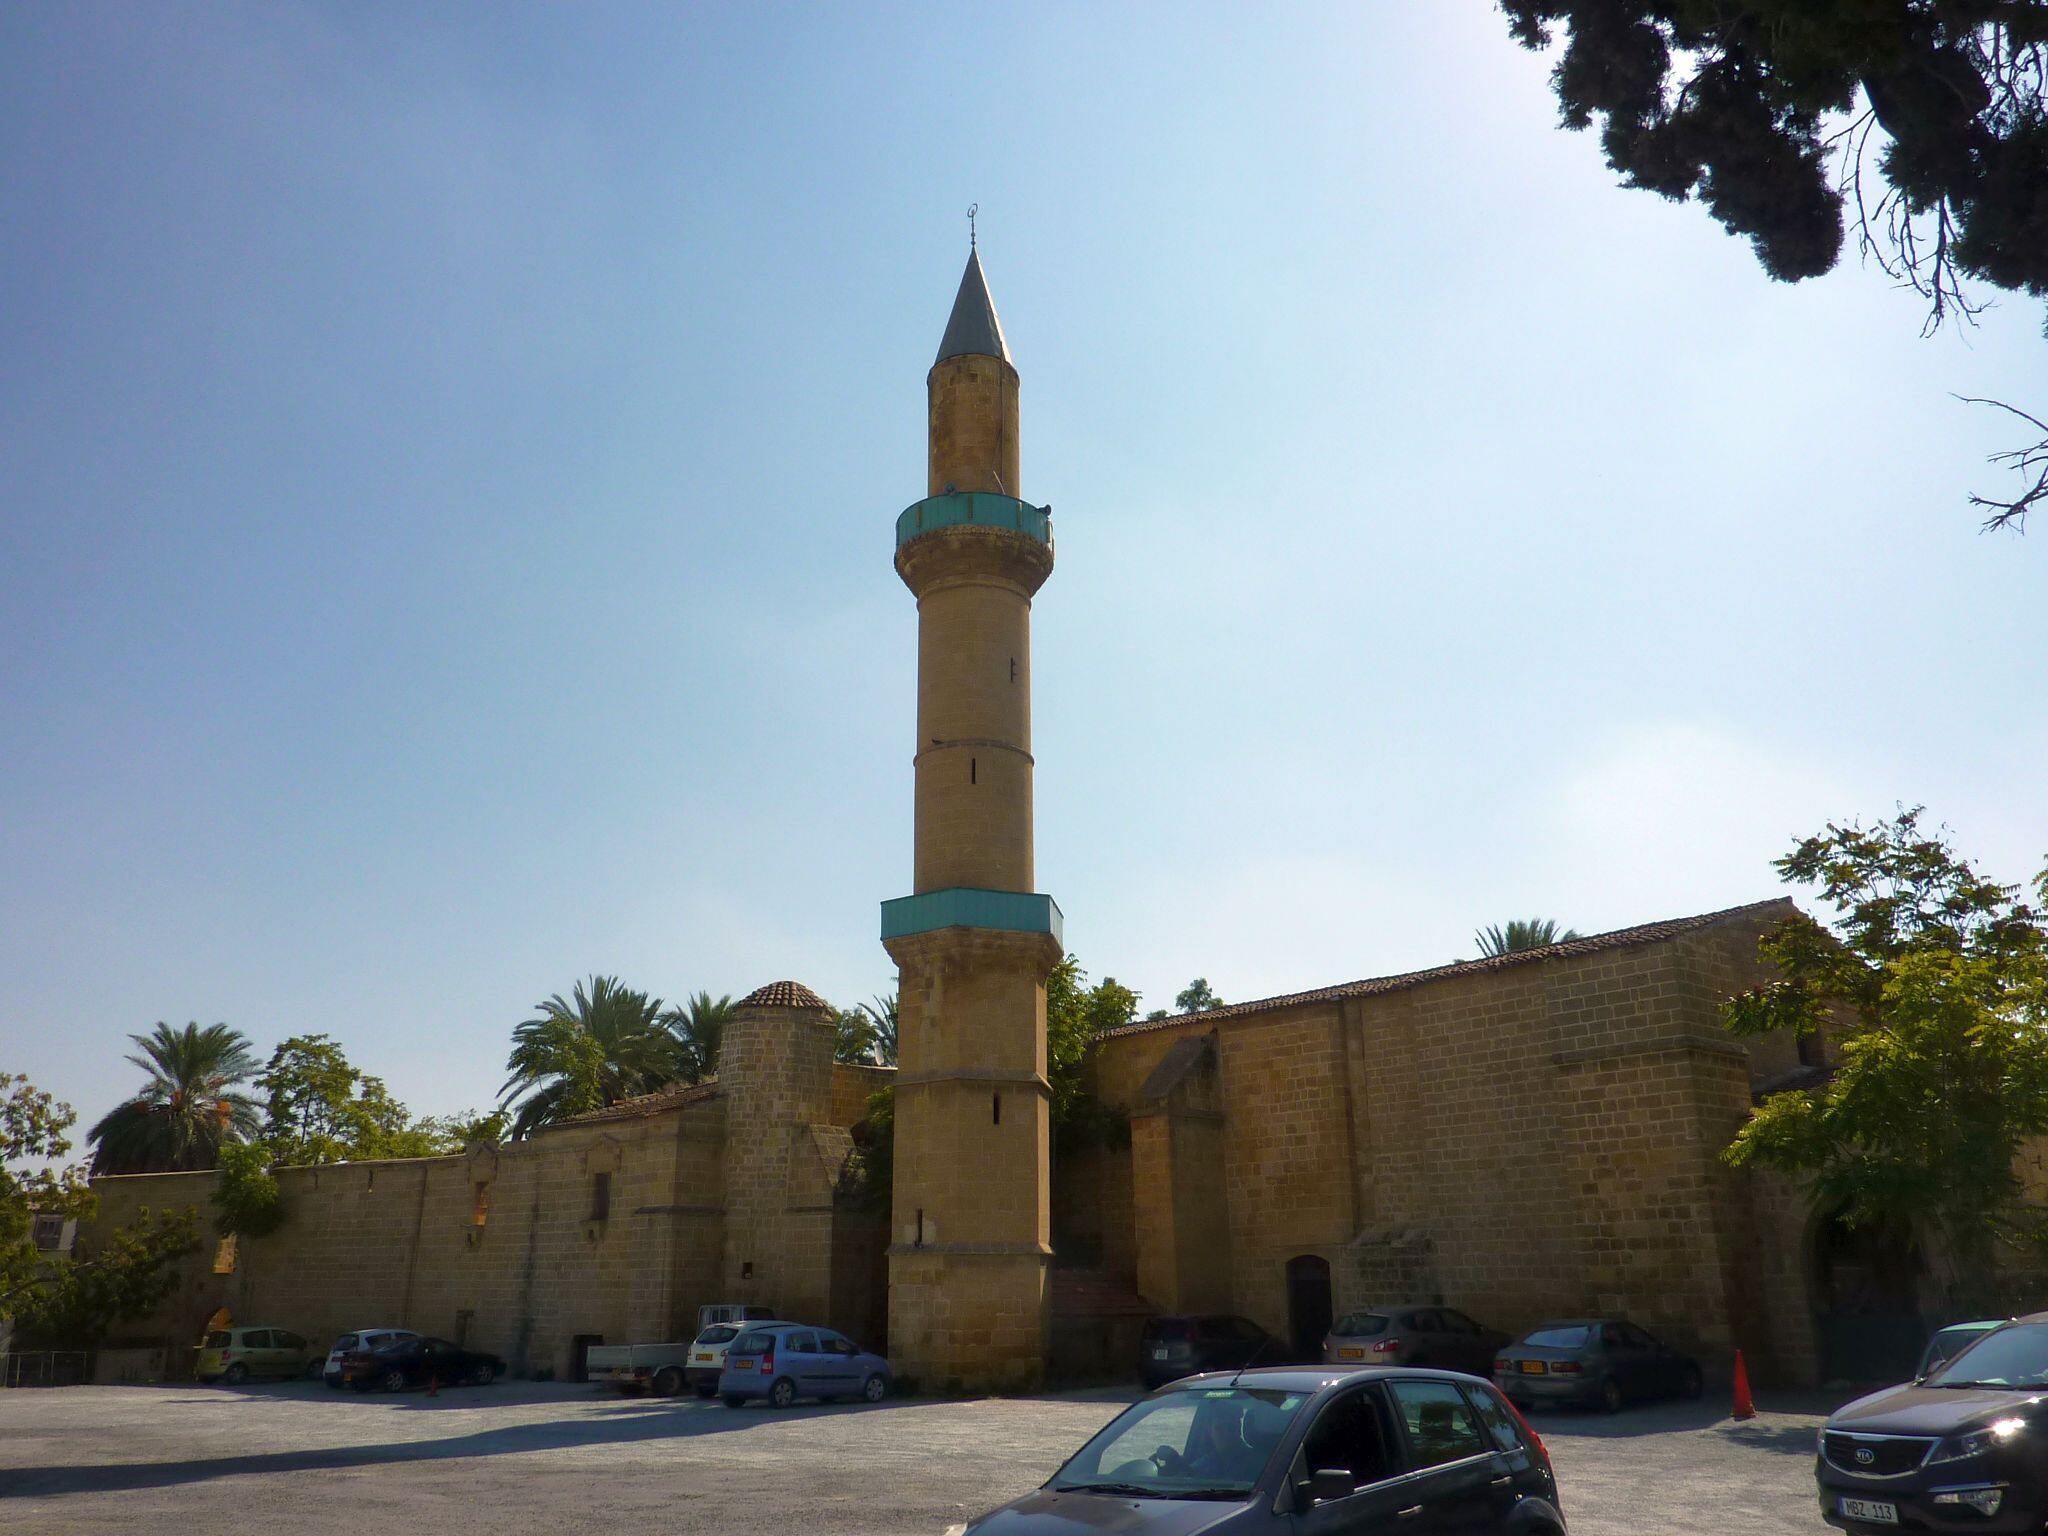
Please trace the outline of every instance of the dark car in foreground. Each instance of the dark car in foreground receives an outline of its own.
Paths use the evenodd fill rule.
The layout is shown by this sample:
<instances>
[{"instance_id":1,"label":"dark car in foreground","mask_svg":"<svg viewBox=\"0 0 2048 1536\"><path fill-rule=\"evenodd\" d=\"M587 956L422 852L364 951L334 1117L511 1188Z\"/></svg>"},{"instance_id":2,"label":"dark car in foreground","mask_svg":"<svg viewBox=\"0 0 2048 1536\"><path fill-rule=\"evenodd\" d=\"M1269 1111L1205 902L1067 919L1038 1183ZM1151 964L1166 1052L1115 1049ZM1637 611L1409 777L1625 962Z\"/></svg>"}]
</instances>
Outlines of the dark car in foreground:
<instances>
[{"instance_id":1,"label":"dark car in foreground","mask_svg":"<svg viewBox=\"0 0 2048 1536\"><path fill-rule=\"evenodd\" d=\"M1943 1327L1930 1337L1915 1373L1916 1379L1927 1377L1985 1334L2005 1325L2011 1318L1960 1322Z\"/></svg>"},{"instance_id":2,"label":"dark car in foreground","mask_svg":"<svg viewBox=\"0 0 2048 1536\"><path fill-rule=\"evenodd\" d=\"M395 1340L372 1349L344 1353L339 1365L340 1380L357 1391L376 1389L395 1392L419 1386L489 1385L506 1369L502 1359L486 1352L468 1350L448 1341L431 1337L414 1337Z\"/></svg>"},{"instance_id":3,"label":"dark car in foreground","mask_svg":"<svg viewBox=\"0 0 2048 1536\"><path fill-rule=\"evenodd\" d=\"M1183 1379L1130 1407L1094 1436L1042 1488L967 1525L973 1536L1072 1536L1076 1532L1235 1536L1312 1536L1342 1532L1456 1532L1471 1536L1567 1536L1554 1475L1541 1441L1496 1390L1476 1378L1429 1370L1274 1367Z\"/></svg>"},{"instance_id":4,"label":"dark car in foreground","mask_svg":"<svg viewBox=\"0 0 2048 1536\"><path fill-rule=\"evenodd\" d=\"M1147 1391L1189 1375L1259 1363L1276 1364L1286 1359L1279 1341L1253 1321L1233 1314L1156 1316L1147 1320L1141 1334L1139 1374Z\"/></svg>"},{"instance_id":5,"label":"dark car in foreground","mask_svg":"<svg viewBox=\"0 0 2048 1536\"><path fill-rule=\"evenodd\" d=\"M1503 1349L1494 1362L1493 1379L1509 1399L1523 1410L1537 1404L1595 1406L1615 1413L1627 1403L1667 1397L1699 1397L1703 1383L1698 1362L1625 1320L1609 1318L1555 1321L1542 1324Z\"/></svg>"},{"instance_id":6,"label":"dark car in foreground","mask_svg":"<svg viewBox=\"0 0 2048 1536\"><path fill-rule=\"evenodd\" d=\"M1836 1411L1820 1431L1816 1473L1822 1514L1829 1525L1863 1534L1906 1531L2041 1532L2048 1519L2048 1313L2029 1315L1983 1335L1925 1379L1867 1396Z\"/></svg>"}]
</instances>

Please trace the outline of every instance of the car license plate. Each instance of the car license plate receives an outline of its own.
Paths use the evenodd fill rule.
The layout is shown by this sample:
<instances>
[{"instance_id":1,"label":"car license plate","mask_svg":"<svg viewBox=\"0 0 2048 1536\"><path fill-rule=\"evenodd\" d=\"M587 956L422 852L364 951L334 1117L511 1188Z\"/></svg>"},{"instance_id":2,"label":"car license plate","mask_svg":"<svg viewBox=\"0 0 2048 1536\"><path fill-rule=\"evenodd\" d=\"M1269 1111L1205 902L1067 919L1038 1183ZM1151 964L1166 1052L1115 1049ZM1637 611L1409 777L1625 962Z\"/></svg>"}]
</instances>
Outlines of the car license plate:
<instances>
[{"instance_id":1,"label":"car license plate","mask_svg":"<svg viewBox=\"0 0 2048 1536\"><path fill-rule=\"evenodd\" d=\"M697 1353L694 1357L695 1361L702 1363L708 1363L712 1361L713 1357L710 1353Z\"/></svg>"},{"instance_id":2,"label":"car license plate","mask_svg":"<svg viewBox=\"0 0 2048 1536\"><path fill-rule=\"evenodd\" d=\"M1355 1359L1362 1359L1364 1355L1363 1349L1355 1347L1347 1347L1338 1349L1339 1358L1348 1360Z\"/></svg>"},{"instance_id":3,"label":"car license plate","mask_svg":"<svg viewBox=\"0 0 2048 1536\"><path fill-rule=\"evenodd\" d=\"M1543 1375L1548 1373L1548 1362L1537 1360L1524 1360L1519 1362L1520 1372L1525 1375Z\"/></svg>"},{"instance_id":4,"label":"car license plate","mask_svg":"<svg viewBox=\"0 0 2048 1536\"><path fill-rule=\"evenodd\" d=\"M1167 1360L1169 1351L1165 1348L1155 1348L1152 1357L1156 1360Z\"/></svg>"},{"instance_id":5,"label":"car license plate","mask_svg":"<svg viewBox=\"0 0 2048 1536\"><path fill-rule=\"evenodd\" d=\"M1839 1511L1844 1517L1884 1524L1899 1524L1899 1518L1896 1503L1844 1497L1840 1499Z\"/></svg>"}]
</instances>

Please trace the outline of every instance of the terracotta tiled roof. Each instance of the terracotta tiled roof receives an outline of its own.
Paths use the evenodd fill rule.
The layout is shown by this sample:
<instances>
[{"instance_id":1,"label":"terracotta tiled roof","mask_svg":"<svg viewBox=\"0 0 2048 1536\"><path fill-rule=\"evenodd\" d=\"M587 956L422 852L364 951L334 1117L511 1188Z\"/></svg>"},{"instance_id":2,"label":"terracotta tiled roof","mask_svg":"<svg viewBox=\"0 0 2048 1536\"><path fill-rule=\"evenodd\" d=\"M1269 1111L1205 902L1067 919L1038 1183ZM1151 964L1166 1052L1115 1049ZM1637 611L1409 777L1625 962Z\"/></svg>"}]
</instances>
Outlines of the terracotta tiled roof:
<instances>
[{"instance_id":1,"label":"terracotta tiled roof","mask_svg":"<svg viewBox=\"0 0 2048 1536\"><path fill-rule=\"evenodd\" d=\"M1443 980L1510 969L1554 959L1575 957L1672 938L1741 917L1790 916L1796 909L1788 898L1776 899L1586 936L1538 948L1245 1002L1156 1020L1142 1020L1102 1032L1104 1037L1117 1037L1200 1022L1223 1021L1282 1008L1382 995Z\"/></svg>"},{"instance_id":2,"label":"terracotta tiled roof","mask_svg":"<svg viewBox=\"0 0 2048 1536\"><path fill-rule=\"evenodd\" d=\"M736 1007L787 1007L829 1009L829 1004L803 984L793 981L783 980L768 984L749 994L738 1003Z\"/></svg>"},{"instance_id":3,"label":"terracotta tiled roof","mask_svg":"<svg viewBox=\"0 0 2048 1536\"><path fill-rule=\"evenodd\" d=\"M625 1099L611 1105L557 1122L556 1125L582 1125L597 1122L638 1118L705 1101L718 1095L718 1085L714 1079L694 1084L676 1083L647 1094Z\"/></svg>"}]
</instances>

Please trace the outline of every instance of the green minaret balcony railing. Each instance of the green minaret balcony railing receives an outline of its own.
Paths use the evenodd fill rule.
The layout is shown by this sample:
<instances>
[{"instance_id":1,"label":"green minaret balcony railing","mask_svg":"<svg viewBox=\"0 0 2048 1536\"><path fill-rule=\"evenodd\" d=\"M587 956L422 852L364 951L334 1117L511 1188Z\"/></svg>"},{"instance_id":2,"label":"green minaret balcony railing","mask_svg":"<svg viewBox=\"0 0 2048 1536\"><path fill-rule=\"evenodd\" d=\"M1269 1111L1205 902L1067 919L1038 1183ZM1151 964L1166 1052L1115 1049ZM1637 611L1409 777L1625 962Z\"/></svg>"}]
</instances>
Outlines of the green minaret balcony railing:
<instances>
[{"instance_id":1,"label":"green minaret balcony railing","mask_svg":"<svg viewBox=\"0 0 2048 1536\"><path fill-rule=\"evenodd\" d=\"M969 888L948 888L885 901L881 905L881 936L883 941L949 927L963 927L1048 934L1063 944L1063 913L1050 895Z\"/></svg>"},{"instance_id":2,"label":"green minaret balcony railing","mask_svg":"<svg viewBox=\"0 0 2048 1536\"><path fill-rule=\"evenodd\" d=\"M1015 532L1050 546L1052 542L1050 507L1036 507L1020 499L992 492L946 493L914 503L899 515L896 525L896 544L899 548L920 535L944 527L971 525L997 528Z\"/></svg>"}]
</instances>

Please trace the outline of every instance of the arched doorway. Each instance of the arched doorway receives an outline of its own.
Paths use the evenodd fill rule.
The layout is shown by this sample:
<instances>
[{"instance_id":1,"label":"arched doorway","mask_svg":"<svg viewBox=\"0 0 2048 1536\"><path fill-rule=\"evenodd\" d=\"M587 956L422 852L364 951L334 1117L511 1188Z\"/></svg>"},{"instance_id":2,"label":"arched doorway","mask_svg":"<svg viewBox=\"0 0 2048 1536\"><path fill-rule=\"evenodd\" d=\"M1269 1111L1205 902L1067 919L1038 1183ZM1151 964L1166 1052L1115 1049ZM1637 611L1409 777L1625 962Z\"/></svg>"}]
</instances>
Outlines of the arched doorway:
<instances>
[{"instance_id":1,"label":"arched doorway","mask_svg":"<svg viewBox=\"0 0 2048 1536\"><path fill-rule=\"evenodd\" d=\"M1325 1338L1333 1321L1330 1263L1318 1255L1301 1255L1290 1259L1286 1265L1289 1337L1293 1352L1298 1359L1312 1361L1320 1359Z\"/></svg>"},{"instance_id":2,"label":"arched doorway","mask_svg":"<svg viewBox=\"0 0 2048 1536\"><path fill-rule=\"evenodd\" d=\"M1920 1246L1909 1230L1887 1225L1848 1226L1837 1213L1818 1220L1811 1242L1811 1286L1823 1379L1859 1382L1909 1379L1929 1333L1920 1305L1926 1266Z\"/></svg>"}]
</instances>

